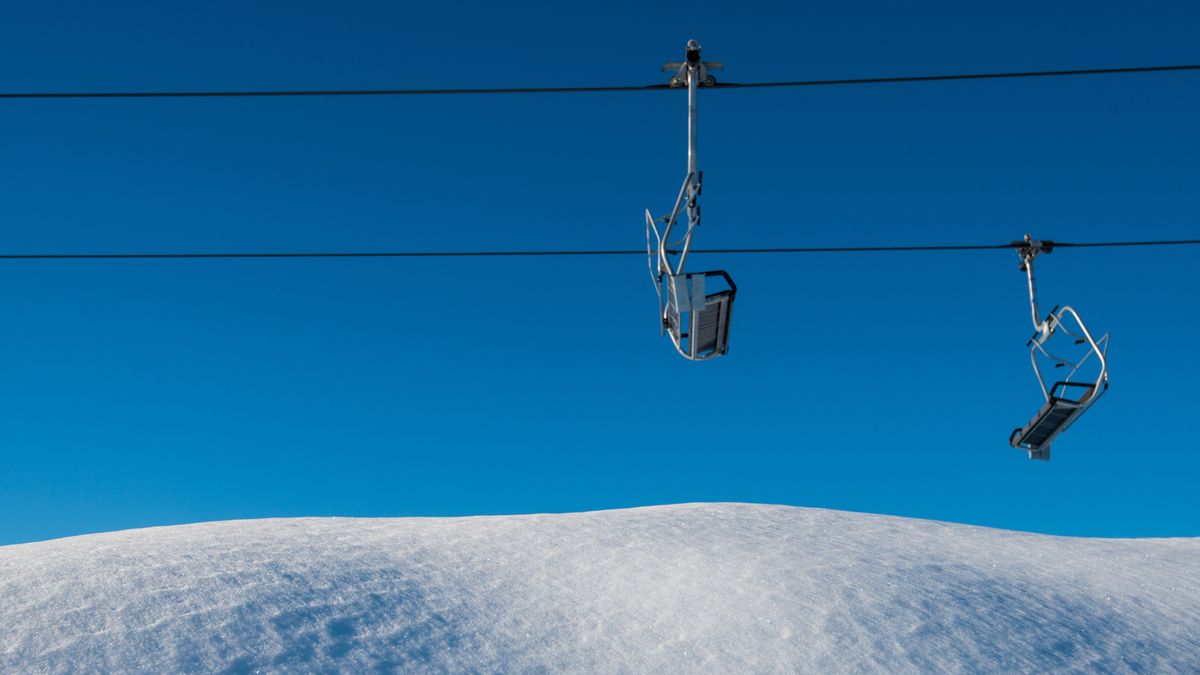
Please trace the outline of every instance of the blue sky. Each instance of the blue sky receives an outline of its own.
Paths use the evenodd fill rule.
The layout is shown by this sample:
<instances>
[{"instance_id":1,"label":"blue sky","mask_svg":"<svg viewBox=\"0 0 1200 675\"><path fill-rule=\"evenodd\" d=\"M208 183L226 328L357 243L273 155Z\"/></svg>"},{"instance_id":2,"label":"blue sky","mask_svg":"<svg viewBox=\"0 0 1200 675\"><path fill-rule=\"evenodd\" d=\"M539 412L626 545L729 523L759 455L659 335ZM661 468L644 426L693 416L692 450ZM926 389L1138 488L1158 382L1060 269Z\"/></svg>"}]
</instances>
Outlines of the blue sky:
<instances>
[{"instance_id":1,"label":"blue sky","mask_svg":"<svg viewBox=\"0 0 1200 675\"><path fill-rule=\"evenodd\" d=\"M1012 252L695 257L696 265L729 269L740 289L729 356L711 363L686 363L660 337L644 259L0 262L0 305L5 319L0 360L0 544L123 528L219 519L296 515L403 516L568 511L691 501L734 500L849 509L1071 535L1200 536L1195 295L1200 249L1060 250L1038 261L1043 304L1074 304L1095 330L1112 332L1110 393L1056 443L1051 463L1030 462L1005 441L1040 405L1024 346L1030 332L1023 278ZM634 248L644 245L641 210L667 211L685 171L685 100L680 92L500 97L37 101L0 101L0 247L9 252ZM115 3L6 3L0 33L0 89L9 91L522 86L652 83L692 36L738 81L1197 63L1197 7L1171 1L1114 6L1091 3L839 3L835 5L576 3ZM1035 236L1070 241L1197 237L1200 227L1196 177L1200 75L1182 74L703 93L700 134L706 247L976 243Z\"/></svg>"}]
</instances>

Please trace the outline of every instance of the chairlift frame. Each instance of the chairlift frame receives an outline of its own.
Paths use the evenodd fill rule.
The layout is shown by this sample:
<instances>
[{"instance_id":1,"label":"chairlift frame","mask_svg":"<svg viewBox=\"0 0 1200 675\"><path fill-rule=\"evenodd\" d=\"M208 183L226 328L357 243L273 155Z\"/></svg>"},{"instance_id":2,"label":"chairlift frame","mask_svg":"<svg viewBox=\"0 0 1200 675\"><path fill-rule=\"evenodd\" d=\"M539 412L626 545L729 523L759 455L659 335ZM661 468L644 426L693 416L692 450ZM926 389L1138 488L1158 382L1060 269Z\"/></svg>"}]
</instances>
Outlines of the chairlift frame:
<instances>
[{"instance_id":1,"label":"chairlift frame","mask_svg":"<svg viewBox=\"0 0 1200 675\"><path fill-rule=\"evenodd\" d=\"M685 61L663 64L663 71L676 73L669 79L669 87L688 89L688 145L687 172L671 211L667 216L655 219L648 208L645 212L648 268L657 293L660 318L660 333L669 335L677 352L689 360L707 360L727 353L732 308L737 289L729 274L722 270L688 273L683 270L701 220L699 200L702 189L703 174L698 168L697 141L697 92L700 86L711 87L717 83L709 70L723 70L723 63L701 61L699 42L693 39L686 44ZM671 237L685 212L688 225L681 239L672 243ZM722 279L728 288L709 293L707 279Z\"/></svg>"},{"instance_id":2,"label":"chairlift frame","mask_svg":"<svg viewBox=\"0 0 1200 675\"><path fill-rule=\"evenodd\" d=\"M1045 402L1028 424L1013 431L1009 440L1012 447L1028 451L1030 459L1049 460L1051 443L1068 428L1106 392L1108 387L1107 351L1110 335L1106 333L1096 340L1076 310L1069 306L1056 306L1042 320L1038 305L1033 261L1042 253L1052 253L1054 242L1034 240L1027 234L1022 242L1013 242L1018 254L1022 258L1021 270L1026 272L1034 333L1026 345L1030 348L1030 359ZM1072 338L1076 345L1088 344L1089 351L1076 361L1069 360L1049 351L1045 344L1060 330ZM1039 354L1046 360L1053 362L1055 368L1066 367L1070 368L1066 376L1048 387L1039 361ZM1090 383L1071 381L1094 355L1098 360L1099 372L1095 381ZM1063 322L1068 316L1078 332L1070 330ZM1082 390L1075 398L1067 394L1070 389Z\"/></svg>"}]
</instances>

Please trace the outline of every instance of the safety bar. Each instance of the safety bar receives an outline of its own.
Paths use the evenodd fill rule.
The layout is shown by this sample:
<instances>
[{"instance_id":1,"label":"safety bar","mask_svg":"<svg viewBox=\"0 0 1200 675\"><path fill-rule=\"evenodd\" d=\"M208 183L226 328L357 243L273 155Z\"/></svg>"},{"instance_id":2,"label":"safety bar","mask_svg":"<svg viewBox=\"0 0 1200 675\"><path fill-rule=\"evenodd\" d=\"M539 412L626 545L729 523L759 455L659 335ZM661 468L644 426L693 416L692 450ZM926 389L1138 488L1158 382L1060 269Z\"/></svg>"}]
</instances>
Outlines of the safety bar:
<instances>
[{"instance_id":1,"label":"safety bar","mask_svg":"<svg viewBox=\"0 0 1200 675\"><path fill-rule=\"evenodd\" d=\"M1059 381L1052 386L1050 391L1052 397L1061 399L1063 398L1057 395L1056 393L1059 387L1075 387L1085 389L1090 392L1095 391L1097 385L1085 383L1064 381ZM1076 403L1083 402L1079 400L1075 400ZM1070 400L1072 399L1062 399L1064 400Z\"/></svg>"}]
</instances>

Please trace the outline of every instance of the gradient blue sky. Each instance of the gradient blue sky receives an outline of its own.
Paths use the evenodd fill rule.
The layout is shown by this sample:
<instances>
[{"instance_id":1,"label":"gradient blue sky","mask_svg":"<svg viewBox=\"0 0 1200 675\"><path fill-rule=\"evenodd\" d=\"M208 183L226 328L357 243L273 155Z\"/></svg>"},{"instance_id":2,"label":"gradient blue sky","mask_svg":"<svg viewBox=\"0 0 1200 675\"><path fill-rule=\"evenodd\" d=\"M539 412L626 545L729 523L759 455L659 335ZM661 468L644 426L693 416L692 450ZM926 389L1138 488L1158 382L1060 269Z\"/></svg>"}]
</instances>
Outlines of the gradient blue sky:
<instances>
[{"instance_id":1,"label":"gradient blue sky","mask_svg":"<svg viewBox=\"0 0 1200 675\"><path fill-rule=\"evenodd\" d=\"M696 258L697 265L728 268L741 287L729 356L711 363L686 363L660 337L644 259L352 260L0 263L0 544L148 525L267 516L401 516L567 511L706 500L768 502L875 512L1072 535L1199 536L1197 249L1059 251L1038 261L1044 304L1073 303L1098 331L1112 331L1112 391L1055 444L1052 463L1031 462L1005 443L1041 402L1023 346L1031 330L1016 256L1002 252ZM7 252L630 248L644 245L641 209L667 210L684 172L684 94L660 92L504 97L74 101L0 101L0 248ZM695 36L735 81L1196 63L1200 6L1182 2L703 4L585 3L3 3L0 88L9 91L645 84ZM705 93L701 101L701 164L706 176L702 247L1000 242L1032 234L1067 241L1199 236L1200 75L1182 74Z\"/></svg>"}]
</instances>

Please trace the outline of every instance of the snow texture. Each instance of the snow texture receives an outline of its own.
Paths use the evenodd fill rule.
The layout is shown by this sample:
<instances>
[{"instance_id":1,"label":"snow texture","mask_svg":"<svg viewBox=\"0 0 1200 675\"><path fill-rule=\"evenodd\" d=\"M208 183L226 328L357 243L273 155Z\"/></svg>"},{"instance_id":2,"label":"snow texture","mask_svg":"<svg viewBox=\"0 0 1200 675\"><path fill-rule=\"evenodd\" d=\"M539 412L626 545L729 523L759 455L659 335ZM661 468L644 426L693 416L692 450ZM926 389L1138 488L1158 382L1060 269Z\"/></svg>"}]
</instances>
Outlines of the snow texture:
<instances>
[{"instance_id":1,"label":"snow texture","mask_svg":"<svg viewBox=\"0 0 1200 675\"><path fill-rule=\"evenodd\" d=\"M0 548L0 672L715 672L1200 672L1200 539L1112 540L1053 537L920 520L803 508L738 504L696 504L577 514L429 519L361 519L319 518L234 521L116 532Z\"/></svg>"}]
</instances>

